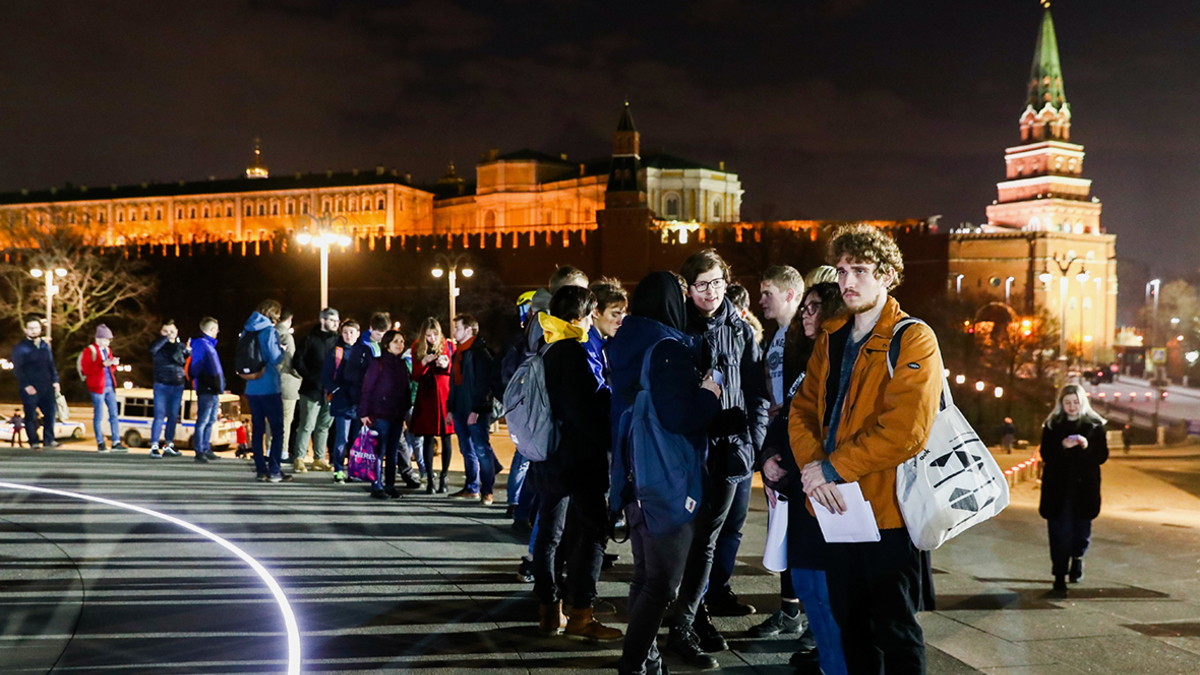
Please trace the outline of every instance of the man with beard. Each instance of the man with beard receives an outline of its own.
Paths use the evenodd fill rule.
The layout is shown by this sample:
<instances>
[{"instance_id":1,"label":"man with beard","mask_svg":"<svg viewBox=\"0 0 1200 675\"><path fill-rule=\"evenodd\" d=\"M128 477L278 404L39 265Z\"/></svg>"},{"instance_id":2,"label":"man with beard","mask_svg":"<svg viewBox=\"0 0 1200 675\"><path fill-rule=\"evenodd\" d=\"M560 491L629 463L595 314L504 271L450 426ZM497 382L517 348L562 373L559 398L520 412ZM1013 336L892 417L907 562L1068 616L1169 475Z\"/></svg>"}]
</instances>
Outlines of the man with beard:
<instances>
[{"instance_id":1,"label":"man with beard","mask_svg":"<svg viewBox=\"0 0 1200 675\"><path fill-rule=\"evenodd\" d=\"M889 293L903 279L903 259L893 239L877 228L860 224L839 229L829 243L827 260L836 267L838 282L848 315L828 321L818 336L803 385L793 401L788 425L791 447L802 478L803 489L811 501L840 514L846 510L837 484L857 482L873 510L882 539L878 542L829 544L827 580L831 609L840 629L849 673L925 673L925 652L922 630L915 617L923 597L932 597L931 589L923 588L923 554L912 545L896 498L895 467L923 450L939 407L944 369L934 333L925 325L915 325L903 333L894 375L889 376L887 358L895 324L906 316Z\"/></svg>"}]
</instances>

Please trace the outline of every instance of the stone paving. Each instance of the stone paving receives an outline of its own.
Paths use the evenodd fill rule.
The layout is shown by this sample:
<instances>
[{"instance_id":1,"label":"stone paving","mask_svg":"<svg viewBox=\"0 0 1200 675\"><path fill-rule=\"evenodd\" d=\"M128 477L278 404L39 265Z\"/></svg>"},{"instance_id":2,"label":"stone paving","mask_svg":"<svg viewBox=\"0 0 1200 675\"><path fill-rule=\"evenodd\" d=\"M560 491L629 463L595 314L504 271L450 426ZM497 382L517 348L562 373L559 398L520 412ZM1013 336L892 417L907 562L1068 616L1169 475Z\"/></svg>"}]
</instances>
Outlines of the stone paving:
<instances>
[{"instance_id":1,"label":"stone paving","mask_svg":"<svg viewBox=\"0 0 1200 675\"><path fill-rule=\"evenodd\" d=\"M610 672L619 648L538 636L535 603L514 572L525 542L510 530L500 496L491 508L416 492L386 503L369 499L361 485L334 486L328 473L305 473L289 484L256 484L248 462L230 458L199 466L188 457L150 461L142 454L110 455L64 450L42 452L0 448L0 480L97 495L166 512L225 537L264 564L278 581L299 620L304 673L464 672L515 673ZM1037 483L1018 485L1009 511L933 553L939 610L923 614L932 674L1198 673L1200 663L1200 498L1144 469L1153 459L1115 460L1105 467L1105 513L1097 520L1085 578L1065 601L1050 599L1045 526L1036 513ZM258 574L230 552L198 534L142 514L104 505L0 487L0 673L286 673L288 650L281 609ZM722 673L787 673L794 640L744 638L744 631L777 607L777 581L759 565L766 521L761 492L756 491L734 587L742 598L760 608L759 616L715 619L733 648L718 655ZM622 558L602 578L600 592L618 611L600 619L624 627L624 597L631 572L628 546L609 545ZM1184 452L1171 455L1175 470L1200 462Z\"/></svg>"}]
</instances>

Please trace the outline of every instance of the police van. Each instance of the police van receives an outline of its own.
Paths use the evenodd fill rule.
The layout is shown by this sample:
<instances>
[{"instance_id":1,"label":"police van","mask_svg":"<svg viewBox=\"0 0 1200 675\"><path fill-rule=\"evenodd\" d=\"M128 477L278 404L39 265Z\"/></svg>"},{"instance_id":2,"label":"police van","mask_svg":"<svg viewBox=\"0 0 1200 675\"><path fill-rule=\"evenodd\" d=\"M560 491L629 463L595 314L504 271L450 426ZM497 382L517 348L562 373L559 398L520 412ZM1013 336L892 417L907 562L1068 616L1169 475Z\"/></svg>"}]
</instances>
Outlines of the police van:
<instances>
[{"instance_id":1,"label":"police van","mask_svg":"<svg viewBox=\"0 0 1200 675\"><path fill-rule=\"evenodd\" d=\"M123 442L127 447L150 446L154 413L154 393L152 389L142 388L119 389L115 392L118 404L118 416ZM240 423L240 396L224 392L219 397L218 419L213 426L211 437L211 445L214 449L227 446L236 447L236 431ZM175 436L175 447L194 447L191 442L195 429L198 410L195 390L184 389Z\"/></svg>"}]
</instances>

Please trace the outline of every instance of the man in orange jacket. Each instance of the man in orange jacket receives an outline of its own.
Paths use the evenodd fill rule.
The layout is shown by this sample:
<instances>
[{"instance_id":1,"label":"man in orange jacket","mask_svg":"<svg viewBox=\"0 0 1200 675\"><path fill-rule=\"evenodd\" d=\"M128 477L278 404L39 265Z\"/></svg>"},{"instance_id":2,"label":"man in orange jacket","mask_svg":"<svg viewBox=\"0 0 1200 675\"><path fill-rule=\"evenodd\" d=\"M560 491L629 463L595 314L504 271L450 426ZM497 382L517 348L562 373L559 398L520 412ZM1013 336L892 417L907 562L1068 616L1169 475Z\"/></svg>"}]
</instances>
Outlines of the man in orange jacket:
<instances>
[{"instance_id":1,"label":"man in orange jacket","mask_svg":"<svg viewBox=\"0 0 1200 675\"><path fill-rule=\"evenodd\" d=\"M923 632L915 617L924 596L921 553L911 544L895 492L895 467L923 450L939 406L944 371L935 335L928 327L919 324L905 331L894 376L888 376L887 358L894 326L905 315L888 292L901 282L904 261L894 241L880 229L863 224L841 228L828 243L828 262L835 266L848 315L828 321L817 339L802 388L793 400L789 424L790 440L805 492L811 500L839 513L846 510L836 484L857 482L873 510L881 536L880 542L830 544L826 575L831 607L839 625L849 673L893 674L926 672Z\"/></svg>"}]
</instances>

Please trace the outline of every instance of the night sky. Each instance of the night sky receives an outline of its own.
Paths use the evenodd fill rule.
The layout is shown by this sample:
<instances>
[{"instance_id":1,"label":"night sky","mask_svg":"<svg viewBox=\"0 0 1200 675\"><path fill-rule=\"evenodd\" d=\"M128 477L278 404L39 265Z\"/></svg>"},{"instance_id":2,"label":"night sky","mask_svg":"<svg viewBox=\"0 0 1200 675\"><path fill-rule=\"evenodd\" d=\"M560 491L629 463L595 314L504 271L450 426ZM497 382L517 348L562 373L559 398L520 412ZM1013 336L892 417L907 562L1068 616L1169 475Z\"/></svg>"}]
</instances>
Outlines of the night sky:
<instances>
[{"instance_id":1,"label":"night sky","mask_svg":"<svg viewBox=\"0 0 1200 675\"><path fill-rule=\"evenodd\" d=\"M724 0L613 2L419 0L415 2L285 0L178 2L60 2L43 0L0 5L0 191L74 183L97 185L237 176L248 162L257 135L272 173L388 166L432 182L452 159L469 176L482 151L527 147L583 160L609 154L609 138L628 96L646 153L664 151L736 170L746 191L743 218L888 219L942 215L942 227L983 220L1003 171L1003 148L1015 144L1041 11L1036 0L897 2L866 0L759 2ZM1200 5L1193 1L1056 0L1053 6L1067 94L1073 113L1072 140L1086 145L1085 173L1105 207L1101 223L1118 237L1118 257L1147 263L1155 274L1186 274L1198 268L1200 203Z\"/></svg>"}]
</instances>

